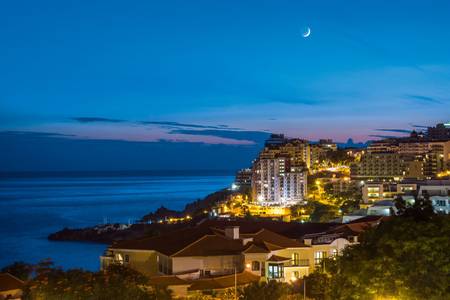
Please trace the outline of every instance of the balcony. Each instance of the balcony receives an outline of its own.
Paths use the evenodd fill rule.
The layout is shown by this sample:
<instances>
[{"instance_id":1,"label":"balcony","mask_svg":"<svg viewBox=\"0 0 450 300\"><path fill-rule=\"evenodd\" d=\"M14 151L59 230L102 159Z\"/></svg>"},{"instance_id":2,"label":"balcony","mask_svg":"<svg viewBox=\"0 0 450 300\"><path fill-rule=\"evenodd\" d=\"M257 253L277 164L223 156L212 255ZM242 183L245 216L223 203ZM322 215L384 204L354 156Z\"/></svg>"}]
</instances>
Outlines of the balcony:
<instances>
[{"instance_id":1,"label":"balcony","mask_svg":"<svg viewBox=\"0 0 450 300\"><path fill-rule=\"evenodd\" d=\"M285 263L284 266L285 267L309 267L309 259L300 259L296 261L290 261Z\"/></svg>"}]
</instances>

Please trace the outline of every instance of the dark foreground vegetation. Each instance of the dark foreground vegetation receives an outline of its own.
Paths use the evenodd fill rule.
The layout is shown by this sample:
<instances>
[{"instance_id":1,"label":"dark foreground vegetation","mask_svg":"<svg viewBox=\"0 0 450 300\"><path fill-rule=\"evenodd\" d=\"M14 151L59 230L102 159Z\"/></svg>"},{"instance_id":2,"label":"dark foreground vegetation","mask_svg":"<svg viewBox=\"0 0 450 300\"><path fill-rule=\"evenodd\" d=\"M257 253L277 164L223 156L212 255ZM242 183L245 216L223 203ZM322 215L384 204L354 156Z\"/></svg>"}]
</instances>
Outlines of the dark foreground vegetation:
<instances>
[{"instance_id":1,"label":"dark foreground vegetation","mask_svg":"<svg viewBox=\"0 0 450 300\"><path fill-rule=\"evenodd\" d=\"M320 271L314 273L306 278L306 292L309 297L315 299L450 299L450 215L434 215L431 203L426 199L416 201L413 207L405 207L401 200L396 203L401 215L384 222L377 227L367 231L361 239L361 243L345 250L342 256L325 260Z\"/></svg>"}]
</instances>

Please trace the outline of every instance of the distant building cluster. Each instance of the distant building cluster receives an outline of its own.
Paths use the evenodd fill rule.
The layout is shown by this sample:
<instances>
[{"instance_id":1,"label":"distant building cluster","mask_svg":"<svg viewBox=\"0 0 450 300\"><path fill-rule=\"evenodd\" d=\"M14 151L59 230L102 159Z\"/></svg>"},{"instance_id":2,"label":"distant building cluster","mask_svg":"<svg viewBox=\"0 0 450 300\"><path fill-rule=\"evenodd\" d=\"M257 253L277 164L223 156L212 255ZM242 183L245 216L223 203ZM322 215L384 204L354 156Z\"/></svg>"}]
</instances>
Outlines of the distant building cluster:
<instances>
[{"instance_id":1,"label":"distant building cluster","mask_svg":"<svg viewBox=\"0 0 450 300\"><path fill-rule=\"evenodd\" d=\"M438 124L434 127L430 127L424 132L412 131L409 137L390 138L372 142L365 148L356 148L338 149L337 144L328 139L322 139L317 142L288 138L281 134L272 134L250 168L239 170L236 176L235 186L251 188L252 211L266 211L263 207L288 207L298 204L305 204L308 198L320 198L326 186L328 193L336 197L359 190L361 199L361 207L365 209L379 201L392 201L396 196L414 193L420 186L428 186L432 184L429 180L438 180L450 178L450 124ZM308 189L312 184L309 178L320 172L328 173L315 182L319 190L311 194ZM436 207L443 202L434 197L449 196L443 192L446 195L433 195L431 201L436 205L435 210L441 212L448 212L448 198L445 207ZM331 164L329 157L343 150L351 162L338 160ZM274 215L268 211L262 215ZM445 182L441 181L440 186L445 186ZM285 217L286 212L284 210L281 215Z\"/></svg>"},{"instance_id":2,"label":"distant building cluster","mask_svg":"<svg viewBox=\"0 0 450 300\"><path fill-rule=\"evenodd\" d=\"M361 161L352 166L352 178L368 178L393 179L397 178L416 179L430 179L437 178L442 174L450 170L450 128L445 127L444 124L439 124L435 127L431 127L424 133L420 133L413 131L409 137L401 138L392 138L374 142L369 145L366 153L362 156Z\"/></svg>"}]
</instances>

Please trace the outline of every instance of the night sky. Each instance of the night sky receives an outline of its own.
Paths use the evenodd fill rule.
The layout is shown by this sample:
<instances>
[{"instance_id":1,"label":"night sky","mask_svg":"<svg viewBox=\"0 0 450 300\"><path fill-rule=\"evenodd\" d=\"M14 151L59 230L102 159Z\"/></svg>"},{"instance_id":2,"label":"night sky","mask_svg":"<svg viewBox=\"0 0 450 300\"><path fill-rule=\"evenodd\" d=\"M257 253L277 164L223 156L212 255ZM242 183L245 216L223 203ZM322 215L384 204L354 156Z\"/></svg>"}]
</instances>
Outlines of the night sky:
<instances>
[{"instance_id":1,"label":"night sky","mask_svg":"<svg viewBox=\"0 0 450 300\"><path fill-rule=\"evenodd\" d=\"M283 132L290 136L310 139L329 138L345 142L349 137L359 142L386 136L406 135L409 130L450 120L450 1L170 1L1 1L0 8L0 144L4 151L0 156L0 170L127 169L190 168L209 169L244 166L254 155L269 132ZM156 160L152 157L169 154L181 160ZM305 39L302 35L308 26L312 34ZM222 156L228 163L214 164Z\"/></svg>"}]
</instances>

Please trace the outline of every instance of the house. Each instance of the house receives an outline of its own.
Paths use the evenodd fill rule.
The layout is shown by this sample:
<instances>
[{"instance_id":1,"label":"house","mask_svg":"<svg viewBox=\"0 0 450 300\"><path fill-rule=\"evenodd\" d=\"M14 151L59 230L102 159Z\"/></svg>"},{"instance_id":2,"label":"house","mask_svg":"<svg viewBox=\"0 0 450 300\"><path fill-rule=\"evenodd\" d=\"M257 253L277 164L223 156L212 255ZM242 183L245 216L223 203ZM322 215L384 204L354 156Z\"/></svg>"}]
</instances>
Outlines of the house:
<instances>
[{"instance_id":1,"label":"house","mask_svg":"<svg viewBox=\"0 0 450 300\"><path fill-rule=\"evenodd\" d=\"M0 299L21 299L23 294L22 290L24 285L24 282L16 277L8 273L0 273Z\"/></svg>"},{"instance_id":2,"label":"house","mask_svg":"<svg viewBox=\"0 0 450 300\"><path fill-rule=\"evenodd\" d=\"M150 276L152 285L166 286L179 296L185 296L200 291L231 289L235 285L245 285L255 281L270 280L291 283L315 270L320 264L321 259L339 253L347 246L358 241L352 237L358 234L345 227L339 228L334 225L321 225L277 222L215 221L208 221L197 226L171 232L162 236L116 242L110 246L101 258L101 266L104 270L108 265L118 263L132 268ZM301 238L306 234L310 234L316 232L314 237Z\"/></svg>"},{"instance_id":3,"label":"house","mask_svg":"<svg viewBox=\"0 0 450 300\"><path fill-rule=\"evenodd\" d=\"M347 247L358 243L358 239L361 234L368 229L377 226L385 218L380 216L368 216L340 225L338 225L324 232L313 233L304 235L303 238L304 243L311 248L310 252L313 257L314 266L313 270L317 268L322 268L322 261L326 258L333 257L342 254L342 251Z\"/></svg>"}]
</instances>

